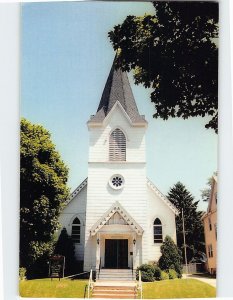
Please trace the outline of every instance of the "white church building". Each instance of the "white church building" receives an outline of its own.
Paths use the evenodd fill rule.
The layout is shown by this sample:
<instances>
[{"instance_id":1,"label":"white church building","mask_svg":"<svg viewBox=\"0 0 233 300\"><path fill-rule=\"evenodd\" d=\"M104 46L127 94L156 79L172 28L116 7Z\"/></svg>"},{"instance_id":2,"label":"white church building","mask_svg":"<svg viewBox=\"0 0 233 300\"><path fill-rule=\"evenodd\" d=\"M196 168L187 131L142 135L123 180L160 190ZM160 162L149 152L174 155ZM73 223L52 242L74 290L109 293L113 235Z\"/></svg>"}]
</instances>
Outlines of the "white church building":
<instances>
[{"instance_id":1,"label":"white church building","mask_svg":"<svg viewBox=\"0 0 233 300\"><path fill-rule=\"evenodd\" d=\"M60 216L61 227L65 227L75 243L76 260L83 261L83 267L85 271L96 270L100 268L112 268L121 269L132 268L136 269L140 264L158 261L160 255L160 246L167 234L176 242L176 232L175 217L178 211L171 203L146 176L146 145L145 136L148 124L144 117L140 115L126 73L120 70L116 70L113 62L96 114L91 116L87 124L89 132L89 146L88 177L74 191L70 196Z\"/></svg>"}]
</instances>

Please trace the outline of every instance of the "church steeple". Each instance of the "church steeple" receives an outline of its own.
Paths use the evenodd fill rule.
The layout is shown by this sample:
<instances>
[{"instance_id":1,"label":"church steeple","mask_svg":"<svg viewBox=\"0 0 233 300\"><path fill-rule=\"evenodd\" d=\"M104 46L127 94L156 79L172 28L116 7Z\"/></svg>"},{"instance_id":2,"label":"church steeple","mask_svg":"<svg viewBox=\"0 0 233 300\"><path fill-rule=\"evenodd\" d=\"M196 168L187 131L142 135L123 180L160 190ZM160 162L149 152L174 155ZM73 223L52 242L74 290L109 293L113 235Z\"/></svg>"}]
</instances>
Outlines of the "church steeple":
<instances>
[{"instance_id":1,"label":"church steeple","mask_svg":"<svg viewBox=\"0 0 233 300\"><path fill-rule=\"evenodd\" d=\"M115 64L115 58L107 80L96 114L91 118L90 122L102 122L111 110L117 101L119 102L133 123L146 123L144 117L140 115L133 95L128 78L127 73L122 71L120 68L116 69Z\"/></svg>"}]
</instances>

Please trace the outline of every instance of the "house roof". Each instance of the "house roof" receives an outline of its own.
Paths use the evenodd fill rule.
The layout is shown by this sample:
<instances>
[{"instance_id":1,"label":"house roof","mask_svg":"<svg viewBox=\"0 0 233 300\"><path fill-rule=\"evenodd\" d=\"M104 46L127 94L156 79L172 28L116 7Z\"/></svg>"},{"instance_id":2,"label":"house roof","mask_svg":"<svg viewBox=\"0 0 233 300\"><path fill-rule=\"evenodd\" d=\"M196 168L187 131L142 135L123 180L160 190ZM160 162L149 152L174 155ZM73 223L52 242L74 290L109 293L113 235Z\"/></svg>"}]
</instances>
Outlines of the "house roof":
<instances>
[{"instance_id":1,"label":"house roof","mask_svg":"<svg viewBox=\"0 0 233 300\"><path fill-rule=\"evenodd\" d=\"M143 234L143 230L142 228L130 215L122 206L117 200L104 215L93 225L90 231L90 234L93 236L102 228L115 213L119 213L128 225L129 226L139 235L141 235Z\"/></svg>"},{"instance_id":2,"label":"house roof","mask_svg":"<svg viewBox=\"0 0 233 300\"><path fill-rule=\"evenodd\" d=\"M115 58L107 80L103 92L96 114L92 116L89 122L94 123L102 122L112 109L114 107L115 103L119 102L133 123L147 123L143 116L140 115L132 92L128 78L127 73L122 71L120 68L116 69L115 64Z\"/></svg>"},{"instance_id":3,"label":"house roof","mask_svg":"<svg viewBox=\"0 0 233 300\"><path fill-rule=\"evenodd\" d=\"M171 210L176 214L174 215L178 215L179 213L178 209L169 201L167 197L165 197L153 183L147 178L147 184L155 193Z\"/></svg>"}]
</instances>

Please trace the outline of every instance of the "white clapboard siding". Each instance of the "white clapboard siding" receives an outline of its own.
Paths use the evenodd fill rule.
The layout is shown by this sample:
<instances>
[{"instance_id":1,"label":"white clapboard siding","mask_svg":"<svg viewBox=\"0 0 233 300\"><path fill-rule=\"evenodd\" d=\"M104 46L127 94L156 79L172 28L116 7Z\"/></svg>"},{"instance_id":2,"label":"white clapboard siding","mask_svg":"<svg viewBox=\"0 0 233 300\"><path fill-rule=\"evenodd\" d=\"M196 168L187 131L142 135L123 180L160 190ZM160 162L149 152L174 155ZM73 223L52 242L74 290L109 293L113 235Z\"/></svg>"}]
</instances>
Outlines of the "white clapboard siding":
<instances>
[{"instance_id":1,"label":"white clapboard siding","mask_svg":"<svg viewBox=\"0 0 233 300\"><path fill-rule=\"evenodd\" d=\"M80 231L80 243L75 243L75 255L77 259L78 260L83 261L84 257L85 232L86 213L87 193L87 186L85 186L73 199L73 200L68 203L62 212L59 218L59 221L61 225L61 230L64 226L67 229L67 233L71 236L72 226L72 222L77 216L79 219L81 224Z\"/></svg>"},{"instance_id":2,"label":"white clapboard siding","mask_svg":"<svg viewBox=\"0 0 233 300\"><path fill-rule=\"evenodd\" d=\"M174 241L176 244L176 231L175 218L175 214L171 209L165 202L161 200L157 194L155 194L153 190L148 186L148 190L149 212L148 220L149 234L149 261L158 261L159 257L161 256L160 249L161 244L158 244L154 243L153 237L153 225L155 218L159 218L162 224L162 228L163 238L164 239L166 235L169 235Z\"/></svg>"},{"instance_id":3,"label":"white clapboard siding","mask_svg":"<svg viewBox=\"0 0 233 300\"><path fill-rule=\"evenodd\" d=\"M89 157L89 162L106 162L110 161L109 156L109 140L112 132L117 128L121 130L125 134L126 140L126 162L145 162L145 127L134 127L130 124L128 119L122 113L122 112L118 106L116 106L115 110L105 126L101 127L93 127L89 129L90 138Z\"/></svg>"}]
</instances>

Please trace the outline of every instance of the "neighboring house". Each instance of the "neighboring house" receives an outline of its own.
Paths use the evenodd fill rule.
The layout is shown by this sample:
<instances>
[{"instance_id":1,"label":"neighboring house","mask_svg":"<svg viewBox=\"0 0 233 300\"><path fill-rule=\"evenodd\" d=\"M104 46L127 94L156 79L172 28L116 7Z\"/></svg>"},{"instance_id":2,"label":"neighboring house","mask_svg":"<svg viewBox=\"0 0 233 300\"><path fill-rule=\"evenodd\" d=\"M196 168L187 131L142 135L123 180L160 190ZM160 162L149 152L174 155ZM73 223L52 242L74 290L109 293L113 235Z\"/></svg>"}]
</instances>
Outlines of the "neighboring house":
<instances>
[{"instance_id":1,"label":"neighboring house","mask_svg":"<svg viewBox=\"0 0 233 300\"><path fill-rule=\"evenodd\" d=\"M89 132L89 150L88 177L74 191L70 196L60 217L60 223L65 227L75 243L76 258L84 263L84 270L96 269L100 266L110 268L135 268L142 264L158 260L161 254L160 247L166 235L170 235L176 243L176 230L175 217L178 212L173 205L146 176L146 150L145 135L148 124L144 117L140 115L126 73L115 69L113 62L96 114L91 117L87 124Z\"/></svg>"},{"instance_id":2,"label":"neighboring house","mask_svg":"<svg viewBox=\"0 0 233 300\"><path fill-rule=\"evenodd\" d=\"M217 246L217 176L213 176L211 189L208 207L207 211L203 216L202 218L204 225L205 242L206 246L207 264L208 272L211 274L216 274L216 268Z\"/></svg>"}]
</instances>

